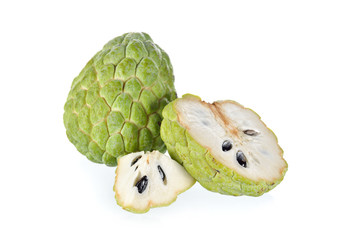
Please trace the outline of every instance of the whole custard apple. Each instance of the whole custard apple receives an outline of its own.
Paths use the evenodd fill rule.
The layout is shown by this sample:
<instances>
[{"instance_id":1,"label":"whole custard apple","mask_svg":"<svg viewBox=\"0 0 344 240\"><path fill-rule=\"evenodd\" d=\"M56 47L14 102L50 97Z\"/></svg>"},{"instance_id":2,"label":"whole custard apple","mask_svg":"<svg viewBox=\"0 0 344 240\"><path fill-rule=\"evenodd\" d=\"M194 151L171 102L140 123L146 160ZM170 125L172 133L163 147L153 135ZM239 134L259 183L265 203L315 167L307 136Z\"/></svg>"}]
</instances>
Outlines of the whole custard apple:
<instances>
[{"instance_id":1,"label":"whole custard apple","mask_svg":"<svg viewBox=\"0 0 344 240\"><path fill-rule=\"evenodd\" d=\"M109 166L116 166L118 157L134 152L157 150L165 153L166 148L160 136L160 126L162 119L162 110L168 103L176 98L173 70L169 57L158 45L154 43L149 35L145 33L126 33L108 42L86 65L72 83L71 89L64 107L64 123L68 139L73 143L79 152L83 154L90 160L97 163L104 163Z\"/></svg>"},{"instance_id":2,"label":"whole custard apple","mask_svg":"<svg viewBox=\"0 0 344 240\"><path fill-rule=\"evenodd\" d=\"M163 111L164 119L161 126L161 136L166 145L171 157L181 163L189 173L193 177L204 187L211 191L232 195L240 195L259 196L277 186L283 179L288 167L287 163L284 159L282 150L278 144L276 137L270 129L263 123L258 115L250 109L246 108L234 101L217 101L211 104L203 101L198 97L188 94L168 104Z\"/></svg>"}]
</instances>

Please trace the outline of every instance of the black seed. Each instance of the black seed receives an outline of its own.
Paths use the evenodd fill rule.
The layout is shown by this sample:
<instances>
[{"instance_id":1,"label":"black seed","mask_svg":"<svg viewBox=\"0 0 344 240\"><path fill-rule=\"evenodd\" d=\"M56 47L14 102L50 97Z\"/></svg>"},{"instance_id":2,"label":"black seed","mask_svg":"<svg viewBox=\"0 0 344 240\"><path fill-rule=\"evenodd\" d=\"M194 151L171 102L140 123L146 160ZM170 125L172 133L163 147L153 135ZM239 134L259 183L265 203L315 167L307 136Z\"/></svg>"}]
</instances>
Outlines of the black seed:
<instances>
[{"instance_id":1,"label":"black seed","mask_svg":"<svg viewBox=\"0 0 344 240\"><path fill-rule=\"evenodd\" d=\"M135 185L138 189L138 191L141 195L144 192L148 184L148 179L146 175L142 177Z\"/></svg>"},{"instance_id":2,"label":"black seed","mask_svg":"<svg viewBox=\"0 0 344 240\"><path fill-rule=\"evenodd\" d=\"M238 151L236 154L236 159L241 166L246 168L247 166L247 160L243 152L242 151Z\"/></svg>"},{"instance_id":3,"label":"black seed","mask_svg":"<svg viewBox=\"0 0 344 240\"><path fill-rule=\"evenodd\" d=\"M138 156L132 161L131 166L132 166L143 156L140 156L142 155Z\"/></svg>"},{"instance_id":4,"label":"black seed","mask_svg":"<svg viewBox=\"0 0 344 240\"><path fill-rule=\"evenodd\" d=\"M247 135L252 136L256 136L260 133L254 130L248 129L249 130L245 130L244 133Z\"/></svg>"},{"instance_id":5,"label":"black seed","mask_svg":"<svg viewBox=\"0 0 344 240\"><path fill-rule=\"evenodd\" d=\"M165 175L165 174L160 165L157 166L159 172L163 182L164 181L165 181L166 176Z\"/></svg>"},{"instance_id":6,"label":"black seed","mask_svg":"<svg viewBox=\"0 0 344 240\"><path fill-rule=\"evenodd\" d=\"M226 152L232 149L232 143L230 141L226 140L225 140L222 145L222 149L225 153Z\"/></svg>"}]
</instances>

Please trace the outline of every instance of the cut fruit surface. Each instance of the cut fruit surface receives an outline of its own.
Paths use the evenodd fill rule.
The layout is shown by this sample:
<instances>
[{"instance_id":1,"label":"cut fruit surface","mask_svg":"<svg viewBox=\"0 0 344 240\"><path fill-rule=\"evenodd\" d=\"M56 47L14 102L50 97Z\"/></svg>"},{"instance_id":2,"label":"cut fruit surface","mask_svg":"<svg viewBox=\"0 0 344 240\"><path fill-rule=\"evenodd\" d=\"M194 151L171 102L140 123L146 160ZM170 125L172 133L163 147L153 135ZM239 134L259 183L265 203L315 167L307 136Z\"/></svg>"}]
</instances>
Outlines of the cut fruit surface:
<instances>
[{"instance_id":1,"label":"cut fruit surface","mask_svg":"<svg viewBox=\"0 0 344 240\"><path fill-rule=\"evenodd\" d=\"M255 112L233 101L218 101L210 104L193 95L184 95L182 99L177 99L166 107L163 113L164 119L162 124L161 135L171 155L182 163L189 173L204 186L210 190L226 194L239 195L243 194L257 196L269 191L282 180L287 169L287 164L283 157L283 152L279 146L275 135L266 126ZM172 130L174 134L167 134Z\"/></svg>"},{"instance_id":2,"label":"cut fruit surface","mask_svg":"<svg viewBox=\"0 0 344 240\"><path fill-rule=\"evenodd\" d=\"M193 185L195 181L180 164L167 156L157 151L144 153L142 152L132 153L119 158L118 166L116 170L116 178L114 187L117 203L125 209L133 212L140 213L147 212L150 208L169 205L171 203L176 200L178 194L185 191Z\"/></svg>"}]
</instances>

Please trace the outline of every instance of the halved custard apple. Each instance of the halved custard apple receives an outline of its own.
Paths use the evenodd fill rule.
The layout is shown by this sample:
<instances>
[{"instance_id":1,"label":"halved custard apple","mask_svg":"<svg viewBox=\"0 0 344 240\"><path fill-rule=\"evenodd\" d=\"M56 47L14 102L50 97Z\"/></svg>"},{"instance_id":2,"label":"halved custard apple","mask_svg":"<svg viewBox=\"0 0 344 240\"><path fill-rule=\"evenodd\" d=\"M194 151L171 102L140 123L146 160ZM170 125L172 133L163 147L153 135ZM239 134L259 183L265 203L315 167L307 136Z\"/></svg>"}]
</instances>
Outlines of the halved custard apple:
<instances>
[{"instance_id":1,"label":"halved custard apple","mask_svg":"<svg viewBox=\"0 0 344 240\"><path fill-rule=\"evenodd\" d=\"M217 101L211 104L203 101L197 96L188 94L168 104L163 111L164 119L161 126L161 136L166 145L171 157L181 163L190 174L203 186L211 191L232 195L242 195L259 196L272 189L281 182L288 168L287 163L283 158L283 152L278 144L277 139L273 132L264 124L256 113L234 101Z\"/></svg>"}]
</instances>

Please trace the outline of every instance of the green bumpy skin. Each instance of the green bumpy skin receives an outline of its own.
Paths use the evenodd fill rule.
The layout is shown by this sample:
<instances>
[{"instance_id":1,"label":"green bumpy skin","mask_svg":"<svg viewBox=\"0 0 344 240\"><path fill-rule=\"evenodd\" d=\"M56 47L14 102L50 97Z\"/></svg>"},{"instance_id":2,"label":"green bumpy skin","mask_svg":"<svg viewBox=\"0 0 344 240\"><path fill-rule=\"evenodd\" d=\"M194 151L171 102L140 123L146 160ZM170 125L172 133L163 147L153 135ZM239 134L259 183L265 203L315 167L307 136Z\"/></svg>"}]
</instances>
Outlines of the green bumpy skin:
<instances>
[{"instance_id":1,"label":"green bumpy skin","mask_svg":"<svg viewBox=\"0 0 344 240\"><path fill-rule=\"evenodd\" d=\"M73 143L79 152L83 154L90 160L96 163L104 163L109 166L116 166L118 157L132 152L157 150L165 153L166 148L160 136L160 126L162 119L162 109L177 96L175 91L173 69L168 56L159 46L154 43L149 35L145 33L126 33L108 42L86 65L73 81L64 109L64 123L68 139Z\"/></svg>"},{"instance_id":2,"label":"green bumpy skin","mask_svg":"<svg viewBox=\"0 0 344 240\"><path fill-rule=\"evenodd\" d=\"M163 111L163 120L161 126L161 137L164 142L171 157L173 159L177 161L184 166L191 176L195 178L203 187L211 191L227 195L240 196L240 195L259 196L271 190L281 182L287 170L287 166L283 171L281 179L272 183L264 182L256 182L243 177L219 162L212 156L210 152L199 144L190 135L183 126L179 124L177 115L174 104L182 98L179 98L168 104ZM201 99L197 96L187 94L182 97L195 97Z\"/></svg>"}]
</instances>

